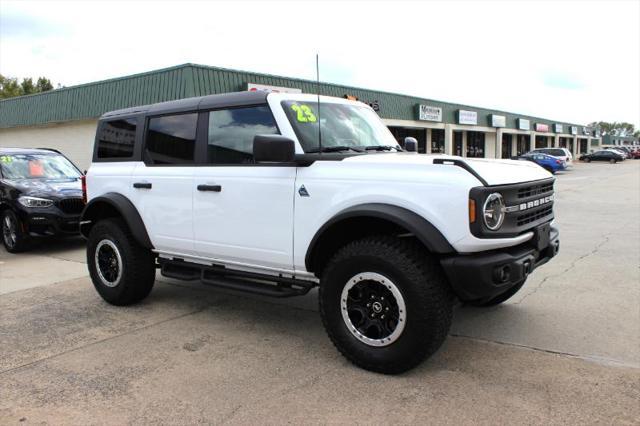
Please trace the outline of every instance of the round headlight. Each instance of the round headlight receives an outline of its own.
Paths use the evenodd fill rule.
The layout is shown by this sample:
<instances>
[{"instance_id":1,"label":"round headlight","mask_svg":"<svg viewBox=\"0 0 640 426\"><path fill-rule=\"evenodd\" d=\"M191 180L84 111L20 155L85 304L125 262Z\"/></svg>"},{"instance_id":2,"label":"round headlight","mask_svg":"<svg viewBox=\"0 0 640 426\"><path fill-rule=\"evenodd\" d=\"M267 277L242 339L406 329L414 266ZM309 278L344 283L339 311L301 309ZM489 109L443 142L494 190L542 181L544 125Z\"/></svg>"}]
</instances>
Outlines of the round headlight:
<instances>
[{"instance_id":1,"label":"round headlight","mask_svg":"<svg viewBox=\"0 0 640 426\"><path fill-rule=\"evenodd\" d=\"M491 193L485 201L483 208L483 220L488 229L494 231L500 228L504 220L506 208L503 198L500 193Z\"/></svg>"}]
</instances>

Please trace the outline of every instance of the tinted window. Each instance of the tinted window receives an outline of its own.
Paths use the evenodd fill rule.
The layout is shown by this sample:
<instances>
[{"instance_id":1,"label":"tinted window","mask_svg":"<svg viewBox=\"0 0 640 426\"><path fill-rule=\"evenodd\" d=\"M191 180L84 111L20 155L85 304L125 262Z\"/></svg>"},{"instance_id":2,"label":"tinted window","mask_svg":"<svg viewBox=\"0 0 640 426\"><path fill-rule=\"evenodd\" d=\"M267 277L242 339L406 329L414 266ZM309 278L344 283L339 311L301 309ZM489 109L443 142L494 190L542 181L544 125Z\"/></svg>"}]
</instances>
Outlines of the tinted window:
<instances>
[{"instance_id":1,"label":"tinted window","mask_svg":"<svg viewBox=\"0 0 640 426\"><path fill-rule=\"evenodd\" d=\"M145 160L157 164L188 164L194 162L195 143L196 135L197 113L192 113L188 114L171 115L153 118L149 119L145 148Z\"/></svg>"},{"instance_id":2,"label":"tinted window","mask_svg":"<svg viewBox=\"0 0 640 426\"><path fill-rule=\"evenodd\" d=\"M253 140L255 135L262 134L279 134L278 130L271 112L267 106L252 107L211 111L209 115L209 122L207 156L207 162L219 164L253 164Z\"/></svg>"},{"instance_id":3,"label":"tinted window","mask_svg":"<svg viewBox=\"0 0 640 426\"><path fill-rule=\"evenodd\" d=\"M128 158L133 156L137 119L132 118L116 120L102 122L98 136L98 158Z\"/></svg>"}]
</instances>

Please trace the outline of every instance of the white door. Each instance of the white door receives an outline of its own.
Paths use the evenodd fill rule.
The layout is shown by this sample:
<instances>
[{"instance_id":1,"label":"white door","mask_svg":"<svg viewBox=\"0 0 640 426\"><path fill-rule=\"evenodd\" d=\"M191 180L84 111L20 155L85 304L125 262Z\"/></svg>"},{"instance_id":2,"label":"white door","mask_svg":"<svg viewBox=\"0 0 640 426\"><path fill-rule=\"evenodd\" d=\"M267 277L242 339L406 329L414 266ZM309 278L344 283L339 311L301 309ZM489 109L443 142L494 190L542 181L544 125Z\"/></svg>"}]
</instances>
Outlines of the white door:
<instances>
[{"instance_id":1,"label":"white door","mask_svg":"<svg viewBox=\"0 0 640 426\"><path fill-rule=\"evenodd\" d=\"M211 111L208 115L207 166L197 167L194 172L194 185L193 192L195 249L200 256L228 263L250 266L292 270L293 260L292 252L293 240L293 209L296 168L254 164L252 155L253 137L257 134L271 134L279 132L267 105Z\"/></svg>"},{"instance_id":2,"label":"white door","mask_svg":"<svg viewBox=\"0 0 640 426\"><path fill-rule=\"evenodd\" d=\"M143 155L145 162L137 164L132 177L131 200L137 208L143 220L155 250L179 254L194 255L193 230L193 184L194 167L197 112L188 114L168 115L149 119Z\"/></svg>"}]
</instances>

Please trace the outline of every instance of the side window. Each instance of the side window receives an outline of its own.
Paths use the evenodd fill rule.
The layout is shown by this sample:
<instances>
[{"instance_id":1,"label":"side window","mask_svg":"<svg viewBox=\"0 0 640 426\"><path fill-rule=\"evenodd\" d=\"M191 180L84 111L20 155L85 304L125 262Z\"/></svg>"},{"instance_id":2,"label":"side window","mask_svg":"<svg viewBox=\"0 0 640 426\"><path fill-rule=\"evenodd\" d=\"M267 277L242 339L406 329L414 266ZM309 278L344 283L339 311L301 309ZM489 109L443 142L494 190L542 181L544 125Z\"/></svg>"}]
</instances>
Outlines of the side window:
<instances>
[{"instance_id":1,"label":"side window","mask_svg":"<svg viewBox=\"0 0 640 426\"><path fill-rule=\"evenodd\" d=\"M253 140L255 135L262 134L278 134L279 132L270 109L266 106L258 106L210 111L209 116L207 156L207 163L218 164L253 164Z\"/></svg>"},{"instance_id":2,"label":"side window","mask_svg":"<svg viewBox=\"0 0 640 426\"><path fill-rule=\"evenodd\" d=\"M98 135L98 150L97 155L99 159L108 158L130 158L133 156L136 130L137 118L127 118L118 120L106 121L102 122L99 128Z\"/></svg>"},{"instance_id":3,"label":"side window","mask_svg":"<svg viewBox=\"0 0 640 426\"><path fill-rule=\"evenodd\" d=\"M197 120L198 113L188 113L150 118L148 124L145 146L145 161L155 164L193 164L194 160Z\"/></svg>"}]
</instances>

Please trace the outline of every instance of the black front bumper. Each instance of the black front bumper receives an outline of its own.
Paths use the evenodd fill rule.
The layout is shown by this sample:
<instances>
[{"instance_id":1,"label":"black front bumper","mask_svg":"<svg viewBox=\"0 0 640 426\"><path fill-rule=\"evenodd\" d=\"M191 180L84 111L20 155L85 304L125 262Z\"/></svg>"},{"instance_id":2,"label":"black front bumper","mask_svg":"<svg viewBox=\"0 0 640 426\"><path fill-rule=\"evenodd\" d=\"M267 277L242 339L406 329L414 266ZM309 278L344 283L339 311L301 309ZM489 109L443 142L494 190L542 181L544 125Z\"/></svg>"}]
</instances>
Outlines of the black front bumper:
<instances>
[{"instance_id":1,"label":"black front bumper","mask_svg":"<svg viewBox=\"0 0 640 426\"><path fill-rule=\"evenodd\" d=\"M542 237L536 232L532 240L514 247L475 254L450 256L441 259L441 263L448 279L457 296L463 301L487 300L505 292L525 279L533 270L547 262L559 252L559 231L551 226L547 239L546 234Z\"/></svg>"},{"instance_id":2,"label":"black front bumper","mask_svg":"<svg viewBox=\"0 0 640 426\"><path fill-rule=\"evenodd\" d=\"M22 212L18 215L25 226L28 233L33 236L75 235L79 233L79 228L80 214L69 214L47 211L36 211Z\"/></svg>"}]
</instances>

